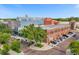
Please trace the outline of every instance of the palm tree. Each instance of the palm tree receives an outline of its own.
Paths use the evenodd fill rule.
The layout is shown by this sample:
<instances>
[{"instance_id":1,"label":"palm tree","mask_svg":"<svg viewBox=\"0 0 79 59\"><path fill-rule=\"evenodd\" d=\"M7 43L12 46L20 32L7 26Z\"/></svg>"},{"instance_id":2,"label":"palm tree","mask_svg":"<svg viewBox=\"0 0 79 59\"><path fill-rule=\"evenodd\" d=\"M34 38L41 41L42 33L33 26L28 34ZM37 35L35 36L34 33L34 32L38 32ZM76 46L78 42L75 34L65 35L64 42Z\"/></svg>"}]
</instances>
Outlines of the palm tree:
<instances>
[{"instance_id":1,"label":"palm tree","mask_svg":"<svg viewBox=\"0 0 79 59\"><path fill-rule=\"evenodd\" d=\"M29 39L31 41L35 42L35 45L41 44L46 36L47 33L41 28L39 27L34 27L34 24L30 24L32 25L26 26L21 30L21 34L25 37Z\"/></svg>"}]
</instances>

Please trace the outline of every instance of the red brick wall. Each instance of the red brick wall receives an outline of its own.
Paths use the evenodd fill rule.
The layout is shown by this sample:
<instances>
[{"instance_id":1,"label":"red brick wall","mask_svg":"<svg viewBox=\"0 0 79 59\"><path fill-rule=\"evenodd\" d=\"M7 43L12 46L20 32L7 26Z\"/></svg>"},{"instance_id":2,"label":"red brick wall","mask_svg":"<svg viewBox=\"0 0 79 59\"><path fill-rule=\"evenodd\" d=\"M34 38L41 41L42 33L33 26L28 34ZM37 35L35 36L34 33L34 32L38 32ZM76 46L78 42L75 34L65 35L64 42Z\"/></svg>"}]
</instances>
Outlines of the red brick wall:
<instances>
[{"instance_id":1,"label":"red brick wall","mask_svg":"<svg viewBox=\"0 0 79 59\"><path fill-rule=\"evenodd\" d=\"M51 25L52 23L52 19L50 18L45 18L44 21L44 25Z\"/></svg>"},{"instance_id":2,"label":"red brick wall","mask_svg":"<svg viewBox=\"0 0 79 59\"><path fill-rule=\"evenodd\" d=\"M44 21L44 25L54 25L60 23L58 21L54 20L51 19L53 18L45 18Z\"/></svg>"}]
</instances>

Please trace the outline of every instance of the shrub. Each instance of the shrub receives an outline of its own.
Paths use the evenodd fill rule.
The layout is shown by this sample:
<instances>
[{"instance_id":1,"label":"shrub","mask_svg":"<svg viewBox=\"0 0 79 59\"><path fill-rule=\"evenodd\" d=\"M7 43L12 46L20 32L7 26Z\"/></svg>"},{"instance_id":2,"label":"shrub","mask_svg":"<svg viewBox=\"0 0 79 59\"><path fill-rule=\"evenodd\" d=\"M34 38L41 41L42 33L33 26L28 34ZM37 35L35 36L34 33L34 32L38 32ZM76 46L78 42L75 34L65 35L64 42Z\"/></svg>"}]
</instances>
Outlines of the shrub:
<instances>
[{"instance_id":1,"label":"shrub","mask_svg":"<svg viewBox=\"0 0 79 59\"><path fill-rule=\"evenodd\" d=\"M4 33L0 33L0 43L3 44L7 43L8 42L10 38L10 34Z\"/></svg>"},{"instance_id":2,"label":"shrub","mask_svg":"<svg viewBox=\"0 0 79 59\"><path fill-rule=\"evenodd\" d=\"M4 33L8 33L11 34L12 32L12 31L9 26L8 26L4 24L0 24L0 32Z\"/></svg>"},{"instance_id":3,"label":"shrub","mask_svg":"<svg viewBox=\"0 0 79 59\"><path fill-rule=\"evenodd\" d=\"M40 48L44 46L43 45L39 43L35 45L35 46Z\"/></svg>"},{"instance_id":4,"label":"shrub","mask_svg":"<svg viewBox=\"0 0 79 59\"><path fill-rule=\"evenodd\" d=\"M5 55L9 54L8 51L9 53L10 47L8 44L4 44L2 48L1 50L0 48L0 54Z\"/></svg>"},{"instance_id":5,"label":"shrub","mask_svg":"<svg viewBox=\"0 0 79 59\"><path fill-rule=\"evenodd\" d=\"M69 45L69 49L70 48L72 54L79 55L79 41L75 41L73 42Z\"/></svg>"},{"instance_id":6,"label":"shrub","mask_svg":"<svg viewBox=\"0 0 79 59\"><path fill-rule=\"evenodd\" d=\"M14 40L11 44L11 48L12 50L18 52L16 53L20 53L20 41L18 40Z\"/></svg>"}]
</instances>

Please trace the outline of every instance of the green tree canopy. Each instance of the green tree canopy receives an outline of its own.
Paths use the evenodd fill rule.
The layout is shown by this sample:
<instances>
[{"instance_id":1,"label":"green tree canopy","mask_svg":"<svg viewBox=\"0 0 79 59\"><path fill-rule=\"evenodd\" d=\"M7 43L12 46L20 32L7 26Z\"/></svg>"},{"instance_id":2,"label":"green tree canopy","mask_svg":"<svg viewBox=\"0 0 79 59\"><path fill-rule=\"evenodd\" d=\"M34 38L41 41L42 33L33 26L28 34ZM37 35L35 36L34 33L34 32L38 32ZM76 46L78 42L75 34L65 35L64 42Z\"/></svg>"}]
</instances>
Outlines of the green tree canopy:
<instances>
[{"instance_id":1,"label":"green tree canopy","mask_svg":"<svg viewBox=\"0 0 79 59\"><path fill-rule=\"evenodd\" d=\"M10 38L10 34L4 33L0 33L0 42L1 44L8 43Z\"/></svg>"},{"instance_id":2,"label":"green tree canopy","mask_svg":"<svg viewBox=\"0 0 79 59\"><path fill-rule=\"evenodd\" d=\"M16 21L16 18L0 18L0 20L8 21L9 20Z\"/></svg>"},{"instance_id":3,"label":"green tree canopy","mask_svg":"<svg viewBox=\"0 0 79 59\"><path fill-rule=\"evenodd\" d=\"M14 52L15 51L19 53L20 52L21 44L19 40L13 40L11 44L11 48Z\"/></svg>"},{"instance_id":4,"label":"green tree canopy","mask_svg":"<svg viewBox=\"0 0 79 59\"><path fill-rule=\"evenodd\" d=\"M10 47L8 44L3 44L3 46L0 50L0 54L5 55L9 54L8 51L9 53Z\"/></svg>"},{"instance_id":5,"label":"green tree canopy","mask_svg":"<svg viewBox=\"0 0 79 59\"><path fill-rule=\"evenodd\" d=\"M61 21L71 21L72 20L79 21L79 17L71 17L67 18L54 18L54 20Z\"/></svg>"},{"instance_id":6,"label":"green tree canopy","mask_svg":"<svg viewBox=\"0 0 79 59\"><path fill-rule=\"evenodd\" d=\"M4 24L0 24L0 32L5 33L12 33L12 31L8 26Z\"/></svg>"},{"instance_id":7,"label":"green tree canopy","mask_svg":"<svg viewBox=\"0 0 79 59\"><path fill-rule=\"evenodd\" d=\"M69 46L69 47L71 51L71 53L76 54L74 55L79 55L79 41L76 41L72 42Z\"/></svg>"},{"instance_id":8,"label":"green tree canopy","mask_svg":"<svg viewBox=\"0 0 79 59\"><path fill-rule=\"evenodd\" d=\"M35 42L35 44L39 44L37 43L41 44L45 38L47 34L42 28L38 27L34 27L34 25L32 24L28 26L26 26L20 31L23 36L27 38L31 41Z\"/></svg>"}]
</instances>

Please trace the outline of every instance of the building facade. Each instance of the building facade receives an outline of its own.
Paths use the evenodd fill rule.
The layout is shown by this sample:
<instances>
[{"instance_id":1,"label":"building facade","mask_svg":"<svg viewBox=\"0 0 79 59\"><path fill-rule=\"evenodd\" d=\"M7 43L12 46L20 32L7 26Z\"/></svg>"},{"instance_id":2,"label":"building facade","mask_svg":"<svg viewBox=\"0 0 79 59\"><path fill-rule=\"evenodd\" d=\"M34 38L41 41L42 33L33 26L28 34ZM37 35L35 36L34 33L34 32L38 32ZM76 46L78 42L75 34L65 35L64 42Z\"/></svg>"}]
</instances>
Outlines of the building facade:
<instances>
[{"instance_id":1,"label":"building facade","mask_svg":"<svg viewBox=\"0 0 79 59\"><path fill-rule=\"evenodd\" d=\"M33 24L37 25L44 24L43 19L42 17L31 17L26 15L22 17L17 17L17 21L19 22L20 26L19 25L18 30L22 29L23 27L28 25Z\"/></svg>"},{"instance_id":2,"label":"building facade","mask_svg":"<svg viewBox=\"0 0 79 59\"><path fill-rule=\"evenodd\" d=\"M44 25L55 25L59 23L58 21L54 20L51 18L44 18Z\"/></svg>"},{"instance_id":3,"label":"building facade","mask_svg":"<svg viewBox=\"0 0 79 59\"><path fill-rule=\"evenodd\" d=\"M45 41L48 45L49 44L53 41L55 41L60 40L58 39L64 35L67 35L70 31L71 33L71 28L69 24L57 24L59 25L54 25L42 26L40 27L43 29L47 32L47 37Z\"/></svg>"},{"instance_id":4,"label":"building facade","mask_svg":"<svg viewBox=\"0 0 79 59\"><path fill-rule=\"evenodd\" d=\"M25 26L30 25L28 24L33 24L37 26L35 27L40 27L46 31L47 32L47 36L45 40L46 43L49 44L54 41L58 41L60 38L61 37L64 35L67 35L70 31L71 33L71 28L70 24L59 24L59 22L55 20L54 20L51 18L45 18L35 17L31 17L25 16L23 17L18 17L17 20L20 24L21 25L17 28L20 30L21 29Z\"/></svg>"}]
</instances>

